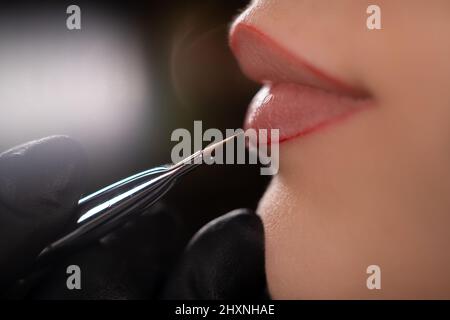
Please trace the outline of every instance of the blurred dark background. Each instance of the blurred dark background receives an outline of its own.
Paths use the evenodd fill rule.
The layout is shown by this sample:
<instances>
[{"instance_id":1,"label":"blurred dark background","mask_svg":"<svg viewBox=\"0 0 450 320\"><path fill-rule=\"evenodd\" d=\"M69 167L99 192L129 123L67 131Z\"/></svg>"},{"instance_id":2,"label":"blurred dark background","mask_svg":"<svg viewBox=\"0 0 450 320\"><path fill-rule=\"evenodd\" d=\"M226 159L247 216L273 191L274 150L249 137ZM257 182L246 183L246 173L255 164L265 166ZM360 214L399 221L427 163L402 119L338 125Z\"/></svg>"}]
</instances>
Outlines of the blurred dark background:
<instances>
[{"instance_id":1,"label":"blurred dark background","mask_svg":"<svg viewBox=\"0 0 450 320\"><path fill-rule=\"evenodd\" d=\"M34 139L54 134L66 134L79 141L85 148L89 161L89 171L86 183L86 193L149 167L170 161L170 151L176 143L170 141L171 132L177 128L185 128L193 132L193 120L203 120L203 128L239 128L242 124L247 105L258 87L243 77L228 47L227 35L230 22L248 4L246 0L208 1L149 1L78 1L74 2L18 1L0 4L0 150ZM258 165L216 165L197 170L181 182L163 201L183 214L187 233L192 233L206 222L235 208L244 207L255 208L268 182L268 178L260 175ZM81 9L81 30L66 29L67 7L76 3Z\"/></svg>"}]
</instances>

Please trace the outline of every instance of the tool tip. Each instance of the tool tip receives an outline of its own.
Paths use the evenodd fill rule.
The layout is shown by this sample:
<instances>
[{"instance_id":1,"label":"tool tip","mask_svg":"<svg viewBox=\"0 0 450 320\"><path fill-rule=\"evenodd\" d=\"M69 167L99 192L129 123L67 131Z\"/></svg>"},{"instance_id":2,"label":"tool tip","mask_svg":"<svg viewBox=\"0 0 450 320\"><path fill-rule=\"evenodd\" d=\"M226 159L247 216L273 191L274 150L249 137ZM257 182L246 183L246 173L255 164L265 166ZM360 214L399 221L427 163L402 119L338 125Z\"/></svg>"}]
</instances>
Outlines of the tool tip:
<instances>
[{"instance_id":1,"label":"tool tip","mask_svg":"<svg viewBox=\"0 0 450 320\"><path fill-rule=\"evenodd\" d=\"M215 151L228 143L232 141L244 133L245 132L241 131L220 141L216 143L214 143L208 146L204 149L202 150L202 154L203 158L211 157L213 156Z\"/></svg>"}]
</instances>

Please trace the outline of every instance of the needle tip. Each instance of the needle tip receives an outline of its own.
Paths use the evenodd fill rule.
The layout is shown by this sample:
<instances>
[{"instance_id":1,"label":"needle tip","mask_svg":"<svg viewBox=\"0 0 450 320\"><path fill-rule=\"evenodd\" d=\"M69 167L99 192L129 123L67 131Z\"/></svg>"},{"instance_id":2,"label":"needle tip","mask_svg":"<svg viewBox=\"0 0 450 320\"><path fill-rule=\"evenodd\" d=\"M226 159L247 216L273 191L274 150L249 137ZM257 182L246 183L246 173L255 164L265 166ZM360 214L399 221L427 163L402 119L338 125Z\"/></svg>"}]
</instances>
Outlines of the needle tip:
<instances>
[{"instance_id":1,"label":"needle tip","mask_svg":"<svg viewBox=\"0 0 450 320\"><path fill-rule=\"evenodd\" d=\"M220 141L216 143L212 144L208 146L204 149L202 150L202 154L204 158L206 157L210 157L213 155L214 151L221 147L222 147L239 136L243 134L243 130L242 132L239 132Z\"/></svg>"}]
</instances>

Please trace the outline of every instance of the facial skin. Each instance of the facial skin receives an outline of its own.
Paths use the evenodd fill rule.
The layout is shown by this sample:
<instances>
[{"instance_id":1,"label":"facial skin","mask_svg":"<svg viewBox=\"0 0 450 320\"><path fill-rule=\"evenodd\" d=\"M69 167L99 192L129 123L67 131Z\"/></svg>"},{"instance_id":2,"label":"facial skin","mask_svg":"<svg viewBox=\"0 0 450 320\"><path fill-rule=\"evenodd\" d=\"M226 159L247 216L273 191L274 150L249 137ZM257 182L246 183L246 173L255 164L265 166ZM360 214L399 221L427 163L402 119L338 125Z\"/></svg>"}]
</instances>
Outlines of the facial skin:
<instances>
[{"instance_id":1,"label":"facial skin","mask_svg":"<svg viewBox=\"0 0 450 320\"><path fill-rule=\"evenodd\" d=\"M450 298L450 40L450 0L379 0L375 2L381 9L382 30L368 30L366 26L367 8L374 1L352 0L256 0L236 19L262 31L287 49L329 74L351 85L363 87L372 97L376 106L316 132L280 144L280 168L259 204L258 212L264 221L266 243L266 269L270 295L276 299ZM381 269L381 290L367 290L368 265L378 265Z\"/></svg>"}]
</instances>

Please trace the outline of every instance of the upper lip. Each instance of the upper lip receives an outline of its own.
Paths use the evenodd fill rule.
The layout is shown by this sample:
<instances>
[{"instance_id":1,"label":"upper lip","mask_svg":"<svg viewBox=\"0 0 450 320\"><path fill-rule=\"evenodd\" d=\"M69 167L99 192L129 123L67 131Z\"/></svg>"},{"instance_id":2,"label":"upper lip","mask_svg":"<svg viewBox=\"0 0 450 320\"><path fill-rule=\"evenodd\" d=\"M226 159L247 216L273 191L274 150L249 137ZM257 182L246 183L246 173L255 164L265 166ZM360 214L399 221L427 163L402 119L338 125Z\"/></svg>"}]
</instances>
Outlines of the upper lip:
<instances>
[{"instance_id":1,"label":"upper lip","mask_svg":"<svg viewBox=\"0 0 450 320\"><path fill-rule=\"evenodd\" d=\"M232 27L230 34L230 46L237 59L242 70L246 76L255 81L261 83L276 83L281 82L296 83L321 89L338 94L343 95L362 98L367 98L369 95L366 90L348 84L320 70L301 57L293 54L293 53L280 45L274 40L255 27L246 23L240 22Z\"/></svg>"}]
</instances>

